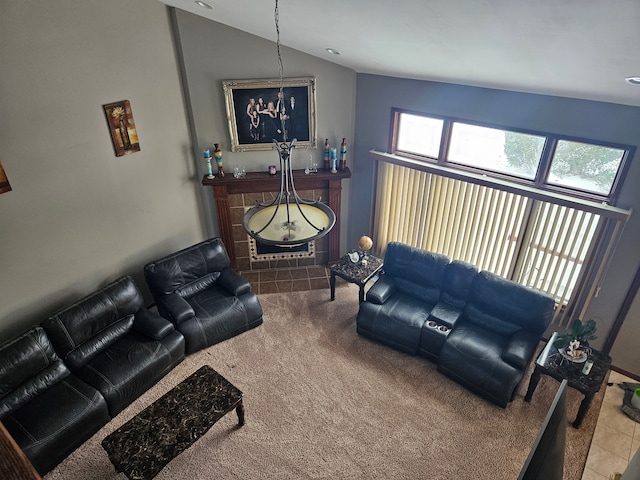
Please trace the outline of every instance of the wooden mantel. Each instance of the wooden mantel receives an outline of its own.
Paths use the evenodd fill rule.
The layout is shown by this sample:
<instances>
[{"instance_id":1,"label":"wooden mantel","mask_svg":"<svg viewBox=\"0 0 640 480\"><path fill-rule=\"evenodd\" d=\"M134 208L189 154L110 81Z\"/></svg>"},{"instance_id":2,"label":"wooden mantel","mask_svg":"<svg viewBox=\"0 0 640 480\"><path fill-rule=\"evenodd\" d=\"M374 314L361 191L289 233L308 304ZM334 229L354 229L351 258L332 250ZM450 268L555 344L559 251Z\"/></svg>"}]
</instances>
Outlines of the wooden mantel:
<instances>
[{"instance_id":1,"label":"wooden mantel","mask_svg":"<svg viewBox=\"0 0 640 480\"><path fill-rule=\"evenodd\" d=\"M228 195L233 194L268 192L278 192L280 188L280 174L272 176L265 172L248 172L244 178L234 178L232 174L210 179L205 175L202 180L202 185L212 187L217 212L220 235L226 247L231 261L231 265L235 268L236 264L236 255L232 232L231 212ZM321 170L316 174L305 174L304 170L293 170L293 177L296 190L328 189L329 193L327 204L334 212L336 216L336 223L333 229L328 233L329 249L329 262L336 261L340 256L340 234L341 218L340 214L341 198L341 180L351 177L351 171L347 168L336 173L331 173L325 170Z\"/></svg>"}]
</instances>

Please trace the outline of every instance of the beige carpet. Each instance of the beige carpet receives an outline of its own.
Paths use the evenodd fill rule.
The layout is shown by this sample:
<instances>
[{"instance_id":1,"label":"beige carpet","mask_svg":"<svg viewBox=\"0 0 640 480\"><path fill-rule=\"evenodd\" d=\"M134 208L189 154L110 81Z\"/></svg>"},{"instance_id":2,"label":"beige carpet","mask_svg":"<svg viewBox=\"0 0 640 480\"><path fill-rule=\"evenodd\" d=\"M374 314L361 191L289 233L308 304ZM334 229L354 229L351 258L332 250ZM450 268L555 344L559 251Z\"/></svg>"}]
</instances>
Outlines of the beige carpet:
<instances>
[{"instance_id":1,"label":"beige carpet","mask_svg":"<svg viewBox=\"0 0 640 480\"><path fill-rule=\"evenodd\" d=\"M354 329L358 305L356 287L349 285L338 289L336 302L329 302L329 290L259 296L265 313L263 326L192 355L50 473L44 479L125 479L124 474L116 475L100 443L105 436L200 367L208 363L244 392L247 424L239 429L234 411L211 428L208 433L167 466L156 479L490 479L516 479L559 384L548 377L542 379L531 403L522 401L528 380L527 376L516 399L505 409L497 408L438 373L432 361L409 356L359 337ZM579 431L568 426L565 479L580 480L602 399L601 391ZM572 421L582 396L570 389L569 416Z\"/></svg>"}]
</instances>

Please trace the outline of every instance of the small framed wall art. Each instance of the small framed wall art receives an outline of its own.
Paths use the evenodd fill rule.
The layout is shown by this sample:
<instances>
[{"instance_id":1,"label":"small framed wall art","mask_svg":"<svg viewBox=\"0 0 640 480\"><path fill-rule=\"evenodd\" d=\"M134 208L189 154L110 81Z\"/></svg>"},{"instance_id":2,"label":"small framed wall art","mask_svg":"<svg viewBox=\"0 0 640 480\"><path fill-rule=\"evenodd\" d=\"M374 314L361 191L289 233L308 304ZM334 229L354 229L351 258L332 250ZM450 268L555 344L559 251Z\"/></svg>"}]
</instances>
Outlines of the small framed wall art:
<instances>
[{"instance_id":1,"label":"small framed wall art","mask_svg":"<svg viewBox=\"0 0 640 480\"><path fill-rule=\"evenodd\" d=\"M231 80L222 81L231 140L231 152L263 150L272 150L274 140L281 142L286 136L287 142L297 138L296 146L304 148L317 148L316 123L316 83L314 77L301 77L297 78L284 78L281 91L280 79Z\"/></svg>"},{"instance_id":2,"label":"small framed wall art","mask_svg":"<svg viewBox=\"0 0 640 480\"><path fill-rule=\"evenodd\" d=\"M130 102L127 100L117 102L103 105L104 110L116 156L118 157L135 152L140 151L140 147L132 112Z\"/></svg>"}]
</instances>

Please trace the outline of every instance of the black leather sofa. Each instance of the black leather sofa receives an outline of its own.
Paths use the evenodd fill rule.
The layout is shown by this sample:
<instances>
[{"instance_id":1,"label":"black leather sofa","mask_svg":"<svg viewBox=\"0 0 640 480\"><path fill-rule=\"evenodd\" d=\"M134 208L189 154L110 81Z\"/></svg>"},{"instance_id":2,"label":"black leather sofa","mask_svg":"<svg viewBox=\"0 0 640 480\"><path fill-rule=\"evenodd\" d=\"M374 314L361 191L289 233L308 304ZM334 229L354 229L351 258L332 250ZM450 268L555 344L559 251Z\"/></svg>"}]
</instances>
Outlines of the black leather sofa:
<instances>
[{"instance_id":1,"label":"black leather sofa","mask_svg":"<svg viewBox=\"0 0 640 480\"><path fill-rule=\"evenodd\" d=\"M145 278L153 296L160 314L171 321L184 336L186 341L186 352L189 354L237 335L263 323L263 312L256 294L252 291L249 283L230 267L230 261L222 240L218 238L212 238L147 264L144 268Z\"/></svg>"},{"instance_id":2,"label":"black leather sofa","mask_svg":"<svg viewBox=\"0 0 640 480\"><path fill-rule=\"evenodd\" d=\"M36 327L0 346L0 420L41 475L45 474L160 379L185 357L185 340L169 321L144 308L142 295L131 277L123 277L68 307L57 312Z\"/></svg>"},{"instance_id":3,"label":"black leather sofa","mask_svg":"<svg viewBox=\"0 0 640 480\"><path fill-rule=\"evenodd\" d=\"M383 272L366 294L366 300L360 306L356 321L357 332L366 337L413 355L421 355L438 363L438 370L485 398L505 408L512 399L518 386L553 315L555 302L552 297L485 271L479 272L476 267L464 262L452 261L446 256L418 249L393 241L388 246L385 254Z\"/></svg>"},{"instance_id":4,"label":"black leather sofa","mask_svg":"<svg viewBox=\"0 0 640 480\"><path fill-rule=\"evenodd\" d=\"M0 420L40 474L44 474L53 468L110 420L106 402L99 392L72 374L56 353L44 330L40 327L36 327L0 346Z\"/></svg>"}]
</instances>

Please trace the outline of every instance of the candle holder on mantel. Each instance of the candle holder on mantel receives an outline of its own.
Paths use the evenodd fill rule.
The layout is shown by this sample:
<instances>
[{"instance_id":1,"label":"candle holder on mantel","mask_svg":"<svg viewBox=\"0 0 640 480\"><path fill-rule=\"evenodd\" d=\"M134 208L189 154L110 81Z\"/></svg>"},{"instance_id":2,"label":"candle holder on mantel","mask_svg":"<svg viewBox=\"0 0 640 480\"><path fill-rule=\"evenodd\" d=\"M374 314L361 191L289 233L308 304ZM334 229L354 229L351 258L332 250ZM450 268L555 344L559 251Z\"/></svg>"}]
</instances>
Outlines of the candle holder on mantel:
<instances>
[{"instance_id":1,"label":"candle holder on mantel","mask_svg":"<svg viewBox=\"0 0 640 480\"><path fill-rule=\"evenodd\" d=\"M211 159L211 155L210 150L206 149L203 153L204 159L206 161L207 165L208 172L207 173L207 179L211 179L215 178L212 171Z\"/></svg>"}]
</instances>

